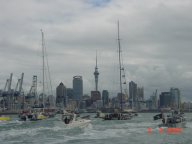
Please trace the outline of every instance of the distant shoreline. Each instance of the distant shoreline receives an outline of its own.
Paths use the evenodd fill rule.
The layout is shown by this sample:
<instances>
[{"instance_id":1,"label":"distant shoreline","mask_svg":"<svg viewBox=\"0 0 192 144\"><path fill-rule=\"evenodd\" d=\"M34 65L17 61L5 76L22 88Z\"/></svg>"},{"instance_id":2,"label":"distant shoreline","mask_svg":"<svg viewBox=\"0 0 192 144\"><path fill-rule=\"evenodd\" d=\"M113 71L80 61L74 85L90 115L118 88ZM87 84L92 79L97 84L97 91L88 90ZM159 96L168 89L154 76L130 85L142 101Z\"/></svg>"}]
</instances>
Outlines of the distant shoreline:
<instances>
[{"instance_id":1,"label":"distant shoreline","mask_svg":"<svg viewBox=\"0 0 192 144\"><path fill-rule=\"evenodd\" d=\"M2 111L1 110L0 115L17 115L21 112L19 111ZM160 113L160 111L140 111L137 113ZM192 110L191 112L187 111L183 111L181 112L188 113L192 113ZM95 112L81 112L84 113L97 113ZM167 112L166 110L165 113Z\"/></svg>"}]
</instances>

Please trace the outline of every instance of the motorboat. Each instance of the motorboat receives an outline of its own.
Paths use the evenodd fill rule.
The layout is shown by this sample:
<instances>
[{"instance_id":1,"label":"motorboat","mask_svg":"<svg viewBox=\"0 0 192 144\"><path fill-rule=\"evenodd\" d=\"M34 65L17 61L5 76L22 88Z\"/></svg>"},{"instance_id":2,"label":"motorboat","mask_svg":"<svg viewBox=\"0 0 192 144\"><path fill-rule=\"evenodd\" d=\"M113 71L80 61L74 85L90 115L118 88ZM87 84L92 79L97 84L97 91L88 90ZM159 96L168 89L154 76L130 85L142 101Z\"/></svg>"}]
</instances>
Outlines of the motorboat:
<instances>
[{"instance_id":1,"label":"motorboat","mask_svg":"<svg viewBox=\"0 0 192 144\"><path fill-rule=\"evenodd\" d=\"M19 115L20 121L34 121L47 119L47 117L43 112L35 111L22 111Z\"/></svg>"},{"instance_id":2,"label":"motorboat","mask_svg":"<svg viewBox=\"0 0 192 144\"><path fill-rule=\"evenodd\" d=\"M88 126L91 121L91 120L83 118L78 117L77 119L77 115L75 113L71 114L72 113L67 113L66 115L66 113L62 115L62 121L65 123L66 127L71 128L77 128L75 127L82 128Z\"/></svg>"},{"instance_id":3,"label":"motorboat","mask_svg":"<svg viewBox=\"0 0 192 144\"><path fill-rule=\"evenodd\" d=\"M184 113L182 113L178 111L171 111L171 113L165 116L163 113L159 114L154 116L154 120L161 119L162 119L162 123L157 126L161 127L177 127L181 128L185 127L186 123L186 120L184 116Z\"/></svg>"},{"instance_id":4,"label":"motorboat","mask_svg":"<svg viewBox=\"0 0 192 144\"><path fill-rule=\"evenodd\" d=\"M12 119L10 117L6 116L2 116L4 115L0 116L0 121L10 121Z\"/></svg>"},{"instance_id":5,"label":"motorboat","mask_svg":"<svg viewBox=\"0 0 192 144\"><path fill-rule=\"evenodd\" d=\"M105 118L105 113L101 112L102 111L97 111L96 114L95 118Z\"/></svg>"},{"instance_id":6,"label":"motorboat","mask_svg":"<svg viewBox=\"0 0 192 144\"><path fill-rule=\"evenodd\" d=\"M44 115L46 114L40 113L38 113L37 116L37 120L43 120L48 118Z\"/></svg>"},{"instance_id":7,"label":"motorboat","mask_svg":"<svg viewBox=\"0 0 192 144\"><path fill-rule=\"evenodd\" d=\"M106 116L102 119L107 120L128 120L132 118L132 116L130 114L126 113L109 113L104 115Z\"/></svg>"},{"instance_id":8,"label":"motorboat","mask_svg":"<svg viewBox=\"0 0 192 144\"><path fill-rule=\"evenodd\" d=\"M137 111L136 111L132 109L124 109L123 113L127 113L131 115L132 117L137 116L138 116L138 115Z\"/></svg>"}]
</instances>

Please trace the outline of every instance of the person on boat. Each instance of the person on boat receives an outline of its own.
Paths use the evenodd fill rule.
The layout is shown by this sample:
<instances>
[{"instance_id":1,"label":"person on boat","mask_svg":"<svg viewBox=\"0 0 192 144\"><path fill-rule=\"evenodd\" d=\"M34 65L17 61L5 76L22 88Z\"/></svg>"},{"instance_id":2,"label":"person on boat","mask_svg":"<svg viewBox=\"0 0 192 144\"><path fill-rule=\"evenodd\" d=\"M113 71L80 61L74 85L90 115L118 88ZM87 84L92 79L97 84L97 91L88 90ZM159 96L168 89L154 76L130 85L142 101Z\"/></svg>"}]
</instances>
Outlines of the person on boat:
<instances>
[{"instance_id":1,"label":"person on boat","mask_svg":"<svg viewBox=\"0 0 192 144\"><path fill-rule=\"evenodd\" d=\"M69 124L70 122L70 118L66 117L65 118L64 120L65 124Z\"/></svg>"},{"instance_id":2,"label":"person on boat","mask_svg":"<svg viewBox=\"0 0 192 144\"><path fill-rule=\"evenodd\" d=\"M165 124L165 118L164 113L161 112L162 116L162 123Z\"/></svg>"}]
</instances>

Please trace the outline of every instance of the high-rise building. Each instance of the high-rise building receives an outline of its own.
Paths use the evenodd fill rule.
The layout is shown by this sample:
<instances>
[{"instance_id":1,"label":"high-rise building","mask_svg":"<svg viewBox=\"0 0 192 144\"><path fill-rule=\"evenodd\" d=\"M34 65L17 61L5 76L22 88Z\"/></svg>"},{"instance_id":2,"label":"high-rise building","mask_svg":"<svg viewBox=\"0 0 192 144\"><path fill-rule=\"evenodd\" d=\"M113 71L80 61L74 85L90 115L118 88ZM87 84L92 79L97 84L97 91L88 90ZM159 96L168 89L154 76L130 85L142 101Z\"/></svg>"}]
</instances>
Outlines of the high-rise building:
<instances>
[{"instance_id":1,"label":"high-rise building","mask_svg":"<svg viewBox=\"0 0 192 144\"><path fill-rule=\"evenodd\" d=\"M139 101L143 101L144 99L144 88L142 87L138 87L137 90L137 96Z\"/></svg>"},{"instance_id":2,"label":"high-rise building","mask_svg":"<svg viewBox=\"0 0 192 144\"><path fill-rule=\"evenodd\" d=\"M160 108L166 108L171 107L171 101L172 97L171 99L171 93L169 92L162 92L159 97L160 101Z\"/></svg>"},{"instance_id":3,"label":"high-rise building","mask_svg":"<svg viewBox=\"0 0 192 144\"><path fill-rule=\"evenodd\" d=\"M109 92L107 90L103 90L102 93L103 106L105 107L106 106L109 104Z\"/></svg>"},{"instance_id":4,"label":"high-rise building","mask_svg":"<svg viewBox=\"0 0 192 144\"><path fill-rule=\"evenodd\" d=\"M129 81L129 100L131 104L132 108L136 106L137 94L137 84L135 82L131 81L130 83Z\"/></svg>"},{"instance_id":5,"label":"high-rise building","mask_svg":"<svg viewBox=\"0 0 192 144\"><path fill-rule=\"evenodd\" d=\"M180 95L180 90L177 88L171 88L170 91L172 101L171 99L172 104L171 102L172 109L173 108L179 108L181 102Z\"/></svg>"},{"instance_id":6,"label":"high-rise building","mask_svg":"<svg viewBox=\"0 0 192 144\"><path fill-rule=\"evenodd\" d=\"M67 88L67 95L68 99L73 100L74 98L74 93L72 88Z\"/></svg>"},{"instance_id":7,"label":"high-rise building","mask_svg":"<svg viewBox=\"0 0 192 144\"><path fill-rule=\"evenodd\" d=\"M67 93L67 89L62 82L61 82L57 88L56 89L56 105L60 107L66 107L68 102Z\"/></svg>"},{"instance_id":8,"label":"high-rise building","mask_svg":"<svg viewBox=\"0 0 192 144\"><path fill-rule=\"evenodd\" d=\"M73 79L73 86L74 100L80 101L83 95L83 81L82 76L74 76Z\"/></svg>"},{"instance_id":9,"label":"high-rise building","mask_svg":"<svg viewBox=\"0 0 192 144\"><path fill-rule=\"evenodd\" d=\"M91 91L91 98L92 102L96 102L97 100L101 100L101 95L99 91Z\"/></svg>"}]
</instances>

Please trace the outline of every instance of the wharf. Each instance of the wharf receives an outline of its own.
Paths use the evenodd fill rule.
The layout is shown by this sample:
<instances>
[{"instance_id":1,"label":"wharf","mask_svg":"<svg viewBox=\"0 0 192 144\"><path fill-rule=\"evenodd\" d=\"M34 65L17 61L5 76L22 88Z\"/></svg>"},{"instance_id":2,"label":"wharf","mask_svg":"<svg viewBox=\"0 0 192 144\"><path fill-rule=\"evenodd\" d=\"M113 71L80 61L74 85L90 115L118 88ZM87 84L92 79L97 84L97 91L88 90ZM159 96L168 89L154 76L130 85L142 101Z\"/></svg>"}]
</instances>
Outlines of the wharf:
<instances>
[{"instance_id":1,"label":"wharf","mask_svg":"<svg viewBox=\"0 0 192 144\"><path fill-rule=\"evenodd\" d=\"M0 115L16 115L20 113L20 110L14 111L7 110L5 111L0 111Z\"/></svg>"}]
</instances>

